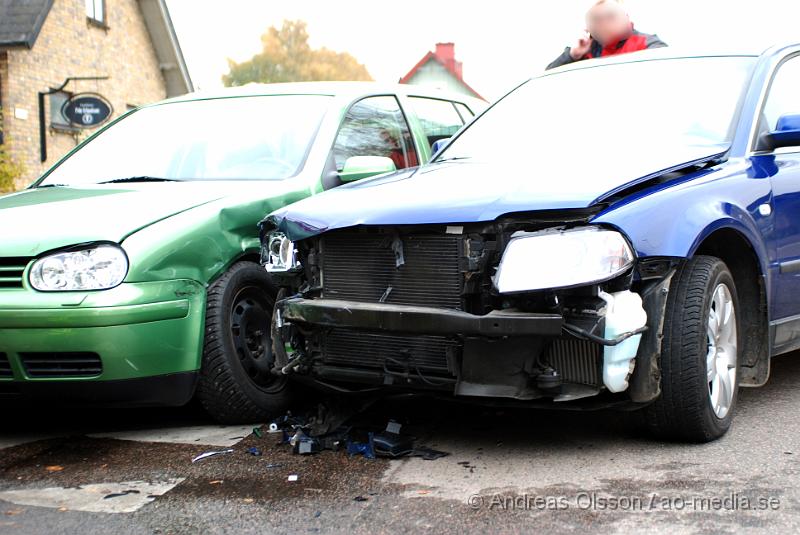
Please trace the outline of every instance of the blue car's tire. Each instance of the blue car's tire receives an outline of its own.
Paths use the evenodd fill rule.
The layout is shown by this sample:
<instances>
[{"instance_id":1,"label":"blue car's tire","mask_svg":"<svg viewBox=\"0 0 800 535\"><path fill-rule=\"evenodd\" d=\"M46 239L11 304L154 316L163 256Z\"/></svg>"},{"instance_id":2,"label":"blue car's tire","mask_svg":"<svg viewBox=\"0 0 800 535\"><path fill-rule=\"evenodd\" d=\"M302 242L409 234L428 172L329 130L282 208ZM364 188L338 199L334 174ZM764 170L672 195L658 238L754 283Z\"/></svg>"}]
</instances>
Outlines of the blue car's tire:
<instances>
[{"instance_id":1,"label":"blue car's tire","mask_svg":"<svg viewBox=\"0 0 800 535\"><path fill-rule=\"evenodd\" d=\"M208 294L204 346L197 396L208 413L220 423L250 423L267 421L283 413L290 403L290 385L285 377L277 377L271 373L274 361L271 336L271 316L277 291L265 270L257 264L250 262L238 262L209 287Z\"/></svg>"},{"instance_id":2,"label":"blue car's tire","mask_svg":"<svg viewBox=\"0 0 800 535\"><path fill-rule=\"evenodd\" d=\"M699 256L689 260L674 276L667 302L661 360L661 380L662 394L654 403L643 410L646 425L653 434L662 439L695 442L708 442L723 436L729 429L733 417L738 390L738 369L740 341L738 302L734 280L726 265L717 257Z\"/></svg>"}]
</instances>

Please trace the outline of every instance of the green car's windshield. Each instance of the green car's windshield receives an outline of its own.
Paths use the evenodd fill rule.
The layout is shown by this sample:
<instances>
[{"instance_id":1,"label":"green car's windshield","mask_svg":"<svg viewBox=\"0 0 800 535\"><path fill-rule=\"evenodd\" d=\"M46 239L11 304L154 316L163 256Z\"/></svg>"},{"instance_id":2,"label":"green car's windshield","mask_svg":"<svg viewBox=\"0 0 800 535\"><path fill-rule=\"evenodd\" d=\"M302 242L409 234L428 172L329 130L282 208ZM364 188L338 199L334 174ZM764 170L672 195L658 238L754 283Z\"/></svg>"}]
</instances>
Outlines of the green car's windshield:
<instances>
[{"instance_id":1,"label":"green car's windshield","mask_svg":"<svg viewBox=\"0 0 800 535\"><path fill-rule=\"evenodd\" d=\"M307 153L330 101L330 97L317 95L272 95L214 99L170 103L141 109L124 118L91 140L51 172L39 185L81 185L116 182L184 180L283 180L296 175L302 169Z\"/></svg>"},{"instance_id":2,"label":"green car's windshield","mask_svg":"<svg viewBox=\"0 0 800 535\"><path fill-rule=\"evenodd\" d=\"M753 57L705 57L655 60L606 65L549 74L529 81L503 99L468 128L445 149L437 161L463 159L492 162L500 162L521 155L534 155L554 161L616 161L622 165L637 154L648 153L660 146L717 146L730 142L732 123L755 62ZM591 180L591 176L578 176L574 180Z\"/></svg>"}]
</instances>

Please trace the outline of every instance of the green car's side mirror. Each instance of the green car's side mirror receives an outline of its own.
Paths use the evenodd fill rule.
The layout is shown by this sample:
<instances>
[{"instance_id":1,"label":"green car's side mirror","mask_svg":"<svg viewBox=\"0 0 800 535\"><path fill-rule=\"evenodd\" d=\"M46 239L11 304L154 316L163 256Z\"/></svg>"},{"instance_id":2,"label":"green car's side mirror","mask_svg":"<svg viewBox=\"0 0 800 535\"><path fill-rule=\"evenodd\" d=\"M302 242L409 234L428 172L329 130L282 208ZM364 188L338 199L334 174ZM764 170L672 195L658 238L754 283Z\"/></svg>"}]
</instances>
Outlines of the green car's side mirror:
<instances>
[{"instance_id":1,"label":"green car's side mirror","mask_svg":"<svg viewBox=\"0 0 800 535\"><path fill-rule=\"evenodd\" d=\"M378 156L355 156L347 159L341 172L339 172L339 176L342 182L350 182L377 175L396 171L396 166L391 158Z\"/></svg>"}]
</instances>

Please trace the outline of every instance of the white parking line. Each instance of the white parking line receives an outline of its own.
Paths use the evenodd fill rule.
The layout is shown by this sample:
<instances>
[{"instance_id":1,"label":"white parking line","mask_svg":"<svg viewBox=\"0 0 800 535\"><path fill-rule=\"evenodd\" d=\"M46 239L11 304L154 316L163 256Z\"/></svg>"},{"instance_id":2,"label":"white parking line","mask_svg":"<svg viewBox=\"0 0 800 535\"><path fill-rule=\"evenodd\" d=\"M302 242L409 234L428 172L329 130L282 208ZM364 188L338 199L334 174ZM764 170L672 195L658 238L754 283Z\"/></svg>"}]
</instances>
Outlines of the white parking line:
<instances>
[{"instance_id":1,"label":"white parking line","mask_svg":"<svg viewBox=\"0 0 800 535\"><path fill-rule=\"evenodd\" d=\"M112 431L104 431L86 434L93 438L107 438L133 441L216 446L217 447L231 447L247 436L251 434L253 426L229 426L208 425L204 426L181 426L165 428L135 429L123 429ZM16 433L11 432L0 435L0 450L37 441L67 436L72 433L52 433L34 434L26 432Z\"/></svg>"},{"instance_id":2,"label":"white parking line","mask_svg":"<svg viewBox=\"0 0 800 535\"><path fill-rule=\"evenodd\" d=\"M60 435L54 434L39 435L25 434L13 434L9 435L7 434L0 437L0 450L36 441L52 438L56 438Z\"/></svg>"},{"instance_id":3,"label":"white parking line","mask_svg":"<svg viewBox=\"0 0 800 535\"><path fill-rule=\"evenodd\" d=\"M113 513L129 513L134 512L169 491L185 479L180 478L159 482L131 481L127 482L90 484L71 488L52 487L48 488L0 491L0 499L18 505L34 506L90 512Z\"/></svg>"},{"instance_id":4,"label":"white parking line","mask_svg":"<svg viewBox=\"0 0 800 535\"><path fill-rule=\"evenodd\" d=\"M109 438L121 440L128 440L142 442L151 442L216 446L221 447L229 447L234 445L252 432L253 426L187 426L181 427L114 431L108 432L92 433L87 436L94 438Z\"/></svg>"}]
</instances>

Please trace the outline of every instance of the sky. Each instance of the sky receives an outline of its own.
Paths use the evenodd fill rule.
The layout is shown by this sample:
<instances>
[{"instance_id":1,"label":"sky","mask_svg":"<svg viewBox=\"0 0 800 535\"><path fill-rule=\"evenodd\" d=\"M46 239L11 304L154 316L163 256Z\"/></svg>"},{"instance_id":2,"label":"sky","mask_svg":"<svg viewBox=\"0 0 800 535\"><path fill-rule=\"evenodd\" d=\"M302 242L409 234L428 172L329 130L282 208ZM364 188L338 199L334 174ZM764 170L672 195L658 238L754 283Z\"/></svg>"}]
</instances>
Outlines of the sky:
<instances>
[{"instance_id":1,"label":"sky","mask_svg":"<svg viewBox=\"0 0 800 535\"><path fill-rule=\"evenodd\" d=\"M311 47L324 47L340 52L348 52L365 65L375 81L395 82L409 71L438 42L455 42L456 57L464 64L464 79L489 101L496 99L529 77L539 72L583 33L585 10L593 3L588 0L548 0L474 2L470 0L457 2L406 0L394 4L349 0L166 0L196 89L211 90L222 87L221 76L228 71L228 57L238 62L248 59L261 50L260 36L271 26L280 26L284 19L307 21ZM712 50L760 51L775 43L800 42L800 1L790 0L627 0L626 5L637 28L645 33L656 33L671 46L702 52Z\"/></svg>"}]
</instances>

